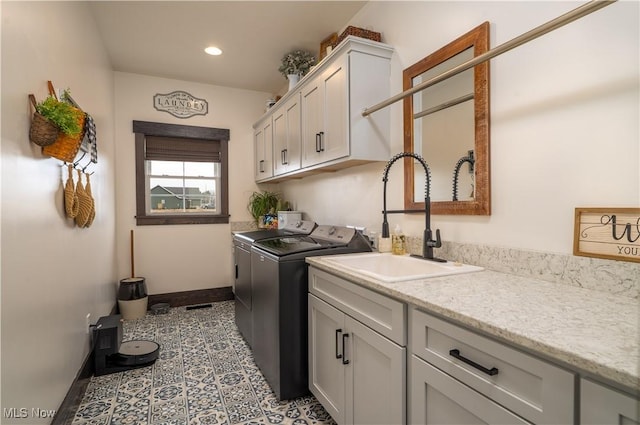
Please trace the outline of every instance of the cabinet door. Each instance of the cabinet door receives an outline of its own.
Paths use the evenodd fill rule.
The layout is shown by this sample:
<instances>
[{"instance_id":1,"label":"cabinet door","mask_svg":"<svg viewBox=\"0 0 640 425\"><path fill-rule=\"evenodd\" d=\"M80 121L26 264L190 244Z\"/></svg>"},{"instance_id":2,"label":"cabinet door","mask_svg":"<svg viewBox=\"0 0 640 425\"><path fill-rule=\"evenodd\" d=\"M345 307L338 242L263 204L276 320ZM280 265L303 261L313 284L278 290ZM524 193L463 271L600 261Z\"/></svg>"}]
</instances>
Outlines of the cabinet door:
<instances>
[{"instance_id":1,"label":"cabinet door","mask_svg":"<svg viewBox=\"0 0 640 425\"><path fill-rule=\"evenodd\" d=\"M274 175L280 175L300 168L301 134L300 101L299 95L294 95L273 114L273 130L274 138L273 143L274 165Z\"/></svg>"},{"instance_id":2,"label":"cabinet door","mask_svg":"<svg viewBox=\"0 0 640 425\"><path fill-rule=\"evenodd\" d=\"M297 95L288 101L286 106L287 128L287 144L284 156L287 167L287 172L297 170L301 167L301 108L299 95Z\"/></svg>"},{"instance_id":3,"label":"cabinet door","mask_svg":"<svg viewBox=\"0 0 640 425\"><path fill-rule=\"evenodd\" d=\"M347 57L343 57L330 66L321 74L304 87L302 94L302 126L303 130L302 153L302 166L306 167L349 155L349 133L348 82Z\"/></svg>"},{"instance_id":4,"label":"cabinet door","mask_svg":"<svg viewBox=\"0 0 640 425\"><path fill-rule=\"evenodd\" d=\"M324 100L323 108L324 112L324 134L321 138L322 160L327 161L349 155L350 151L349 146L349 109L347 57L346 56L341 60L336 62L335 66L331 67L323 74Z\"/></svg>"},{"instance_id":5,"label":"cabinet door","mask_svg":"<svg viewBox=\"0 0 640 425\"><path fill-rule=\"evenodd\" d=\"M308 309L309 377L309 386L311 391L338 424L345 424L345 368L343 364L342 336L344 332L344 314L338 310L313 295L308 294Z\"/></svg>"},{"instance_id":6,"label":"cabinet door","mask_svg":"<svg viewBox=\"0 0 640 425\"><path fill-rule=\"evenodd\" d=\"M412 355L411 360L411 370L409 387L411 402L411 406L409 422L413 424L454 424L458 425L475 424L527 424L531 423L526 421L431 365Z\"/></svg>"},{"instance_id":7,"label":"cabinet door","mask_svg":"<svg viewBox=\"0 0 640 425\"><path fill-rule=\"evenodd\" d=\"M271 119L259 126L256 130L254 134L255 171L255 180L259 181L273 176L273 165L272 161L273 139Z\"/></svg>"},{"instance_id":8,"label":"cabinet door","mask_svg":"<svg viewBox=\"0 0 640 425\"><path fill-rule=\"evenodd\" d=\"M633 397L595 383L585 379L581 379L581 405L580 409L581 415L580 420L581 424L597 424L601 425L610 424L631 425L640 423L640 400Z\"/></svg>"},{"instance_id":9,"label":"cabinet door","mask_svg":"<svg viewBox=\"0 0 640 425\"><path fill-rule=\"evenodd\" d=\"M406 407L405 386L405 362L406 348L400 346L387 339L349 316L345 316L346 340L344 356L347 362L346 393L346 424L399 424L406 423L405 416Z\"/></svg>"},{"instance_id":10,"label":"cabinet door","mask_svg":"<svg viewBox=\"0 0 640 425\"><path fill-rule=\"evenodd\" d=\"M324 120L322 106L322 97L323 99L321 80L320 78L316 78L303 88L301 95L302 125L302 167L306 167L320 162L320 157L321 149L320 145L323 132Z\"/></svg>"},{"instance_id":11,"label":"cabinet door","mask_svg":"<svg viewBox=\"0 0 640 425\"><path fill-rule=\"evenodd\" d=\"M287 143L287 130L286 115L284 105L276 110L273 115L273 161L274 159L273 167L274 175L284 174L286 168L283 162L283 157L282 152L286 149Z\"/></svg>"}]
</instances>

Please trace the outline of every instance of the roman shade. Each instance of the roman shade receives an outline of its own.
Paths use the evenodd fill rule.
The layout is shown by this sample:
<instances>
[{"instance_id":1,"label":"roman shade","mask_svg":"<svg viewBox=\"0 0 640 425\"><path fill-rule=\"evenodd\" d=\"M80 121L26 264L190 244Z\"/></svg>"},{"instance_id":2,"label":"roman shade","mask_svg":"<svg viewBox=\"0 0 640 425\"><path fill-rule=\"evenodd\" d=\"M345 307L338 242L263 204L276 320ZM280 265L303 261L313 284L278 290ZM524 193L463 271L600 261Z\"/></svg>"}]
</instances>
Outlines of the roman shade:
<instances>
[{"instance_id":1,"label":"roman shade","mask_svg":"<svg viewBox=\"0 0 640 425\"><path fill-rule=\"evenodd\" d=\"M168 137L146 136L145 141L144 160L166 160L192 162L221 162L221 142L218 140L211 140L189 139Z\"/></svg>"}]
</instances>

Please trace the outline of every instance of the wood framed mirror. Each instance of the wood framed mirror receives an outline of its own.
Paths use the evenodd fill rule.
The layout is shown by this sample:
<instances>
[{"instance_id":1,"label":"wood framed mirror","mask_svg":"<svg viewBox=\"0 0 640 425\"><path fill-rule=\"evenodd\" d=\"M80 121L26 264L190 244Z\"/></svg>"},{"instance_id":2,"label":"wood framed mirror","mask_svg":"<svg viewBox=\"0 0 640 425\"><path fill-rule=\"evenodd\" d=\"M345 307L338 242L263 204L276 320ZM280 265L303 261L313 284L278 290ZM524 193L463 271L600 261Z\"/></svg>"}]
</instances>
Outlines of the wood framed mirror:
<instances>
[{"instance_id":1,"label":"wood framed mirror","mask_svg":"<svg viewBox=\"0 0 640 425\"><path fill-rule=\"evenodd\" d=\"M404 134L404 151L421 154L429 166L431 174L431 214L473 215L491 215L490 169L489 62L485 62L405 98L403 108ZM428 80L489 50L489 22L485 22L477 27L411 66L403 70L403 91ZM404 161L404 196L405 210L424 210L425 177L423 168L412 158L406 157Z\"/></svg>"}]
</instances>

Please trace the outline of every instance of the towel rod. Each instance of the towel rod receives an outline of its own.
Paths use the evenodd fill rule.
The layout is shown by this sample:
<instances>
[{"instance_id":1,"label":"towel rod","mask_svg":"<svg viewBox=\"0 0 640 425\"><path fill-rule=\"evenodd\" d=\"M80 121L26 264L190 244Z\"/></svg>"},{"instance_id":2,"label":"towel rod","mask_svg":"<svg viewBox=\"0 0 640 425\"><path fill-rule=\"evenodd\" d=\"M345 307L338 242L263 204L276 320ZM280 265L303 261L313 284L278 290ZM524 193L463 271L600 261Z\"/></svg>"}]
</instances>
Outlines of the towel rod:
<instances>
[{"instance_id":1,"label":"towel rod","mask_svg":"<svg viewBox=\"0 0 640 425\"><path fill-rule=\"evenodd\" d=\"M466 101L474 99L474 93L469 93L471 94L464 95L455 99L448 101L436 106L422 111L414 114L414 119L420 118L434 113L457 105Z\"/></svg>"},{"instance_id":2,"label":"towel rod","mask_svg":"<svg viewBox=\"0 0 640 425\"><path fill-rule=\"evenodd\" d=\"M529 31L486 52L449 70L444 72L437 76L417 85L373 106L366 108L362 111L362 116L367 116L415 93L449 78L475 66L543 35L611 4L618 0L593 0Z\"/></svg>"}]
</instances>

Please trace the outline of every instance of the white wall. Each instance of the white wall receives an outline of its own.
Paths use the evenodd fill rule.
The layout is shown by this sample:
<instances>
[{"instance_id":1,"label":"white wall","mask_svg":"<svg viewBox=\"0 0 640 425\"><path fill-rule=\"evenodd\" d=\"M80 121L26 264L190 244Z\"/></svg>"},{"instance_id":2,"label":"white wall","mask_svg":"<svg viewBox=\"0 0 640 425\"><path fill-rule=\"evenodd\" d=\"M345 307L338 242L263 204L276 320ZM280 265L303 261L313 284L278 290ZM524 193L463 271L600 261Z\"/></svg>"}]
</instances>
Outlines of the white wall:
<instances>
[{"instance_id":1,"label":"white wall","mask_svg":"<svg viewBox=\"0 0 640 425\"><path fill-rule=\"evenodd\" d=\"M133 120L230 129L229 152L229 209L232 221L248 221L252 219L246 207L250 194L257 189L253 176L253 132L252 125L264 112L266 100L272 95L266 93L118 72L115 74L116 106L115 112L116 134L117 237L118 274L120 279L130 277L130 230L134 229L135 257L135 275L145 277L149 293L155 294L231 286L234 280L231 275L232 247L230 226L225 224L189 225L135 226L135 168L134 135L131 124ZM209 110L207 115L181 119L153 108L153 96L158 93L168 93L177 90L183 90L198 98L207 99Z\"/></svg>"},{"instance_id":2,"label":"white wall","mask_svg":"<svg viewBox=\"0 0 640 425\"><path fill-rule=\"evenodd\" d=\"M433 216L432 227L441 229L443 238L450 241L485 244L562 253L572 253L574 208L593 206L627 207L640 205L639 98L639 2L620 1L492 60L490 66L492 215L487 217L461 216ZM392 95L402 91L402 70L486 20L491 23L491 48L501 44L582 4L582 2L369 2L349 24L382 32L383 40L396 49L392 62ZM320 223L361 224L380 232L383 164L375 164L280 184L280 190L302 210ZM398 162L390 172L388 206L392 209L403 208L402 162ZM402 152L402 105L401 101L391 106L392 152ZM390 219L391 229L398 221L407 235L421 235L423 220L422 215L392 215Z\"/></svg>"},{"instance_id":3,"label":"white wall","mask_svg":"<svg viewBox=\"0 0 640 425\"><path fill-rule=\"evenodd\" d=\"M7 419L4 409L23 408L31 415L31 408L58 409L89 350L89 337L85 326L86 314L91 313L93 321L109 313L115 302L115 256L113 106L113 74L107 56L85 3L69 2L2 2L2 58L1 201L2 369L2 423L51 423L51 418L39 420L33 417L16 420ZM70 88L74 99L95 118L98 138L98 163L87 171L96 171L90 179L98 212L93 225L86 229L77 228L64 216L62 162L42 155L39 148L28 140L31 112L27 95L33 92L40 101L47 96L47 80L52 80L57 88Z\"/></svg>"}]
</instances>

